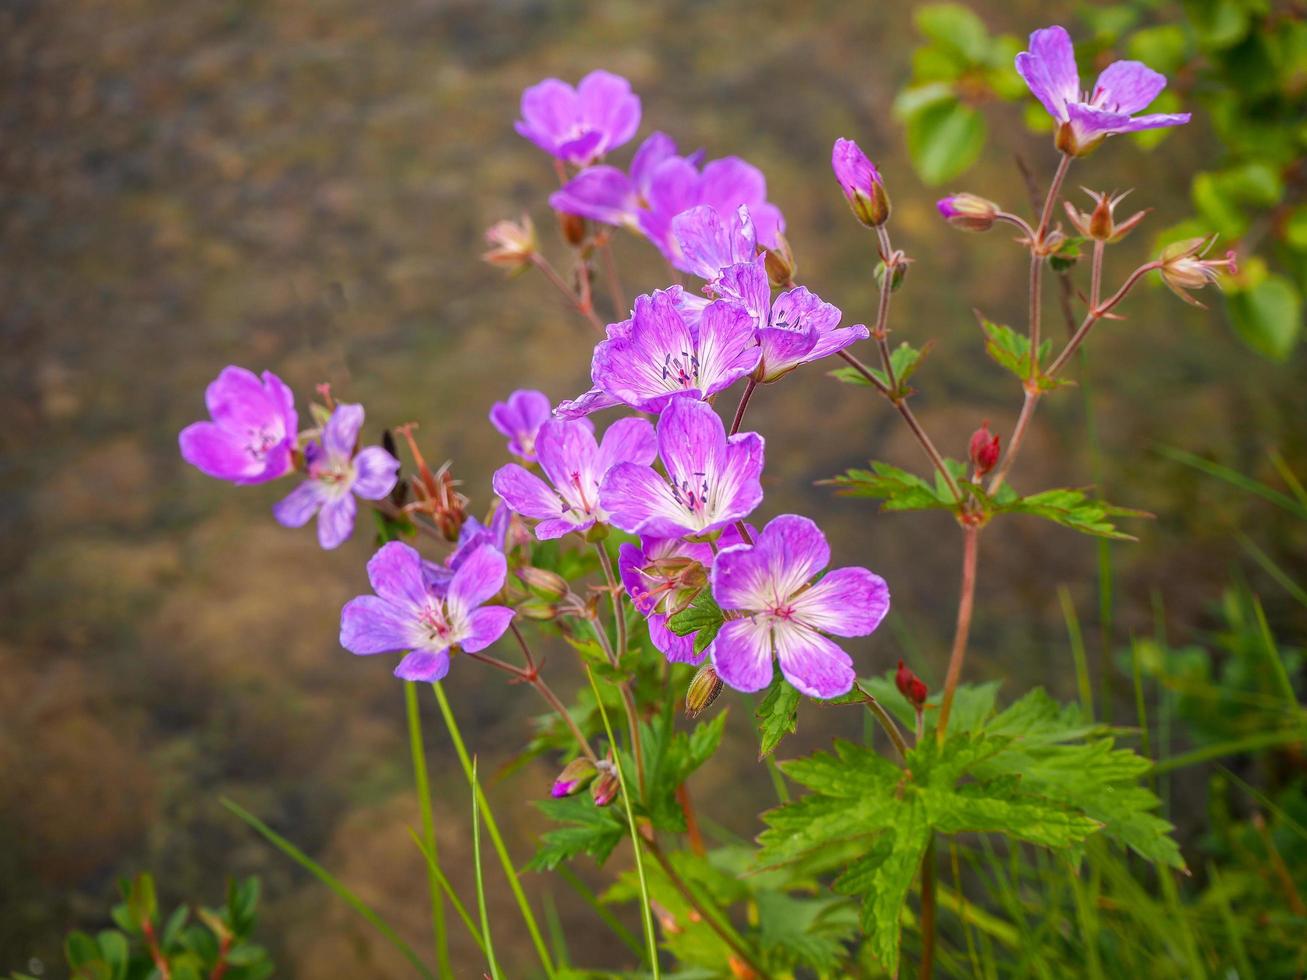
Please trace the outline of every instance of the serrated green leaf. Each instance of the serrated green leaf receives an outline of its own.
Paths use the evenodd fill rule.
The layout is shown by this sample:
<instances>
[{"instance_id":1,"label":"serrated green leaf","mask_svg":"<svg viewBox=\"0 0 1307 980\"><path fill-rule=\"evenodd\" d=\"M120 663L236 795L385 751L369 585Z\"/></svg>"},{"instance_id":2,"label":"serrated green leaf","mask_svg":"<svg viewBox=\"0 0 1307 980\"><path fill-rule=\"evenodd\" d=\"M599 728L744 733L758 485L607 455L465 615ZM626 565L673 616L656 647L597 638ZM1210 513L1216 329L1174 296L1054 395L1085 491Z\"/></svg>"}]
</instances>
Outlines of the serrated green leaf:
<instances>
[{"instance_id":1,"label":"serrated green leaf","mask_svg":"<svg viewBox=\"0 0 1307 980\"><path fill-rule=\"evenodd\" d=\"M971 783L943 790L930 787L923 790L921 795L931 826L943 833L975 832L1000 834L1047 847L1064 847L1079 843L1100 829L1100 823L1055 803L1038 800L1024 794L1019 779L1015 776L1009 779L998 779L983 783Z\"/></svg>"},{"instance_id":2,"label":"serrated green leaf","mask_svg":"<svg viewBox=\"0 0 1307 980\"><path fill-rule=\"evenodd\" d=\"M1023 380L1030 376L1030 340L1028 336L1017 332L1005 325L995 323L982 317L980 323L986 339L985 348L990 357L1003 368ZM1041 363L1046 360L1051 347L1051 340L1044 340L1040 346L1039 355Z\"/></svg>"},{"instance_id":3,"label":"serrated green leaf","mask_svg":"<svg viewBox=\"0 0 1307 980\"><path fill-rule=\"evenodd\" d=\"M667 624L672 633L682 636L704 629L713 629L714 633L724 623L724 614L713 598L710 590L704 589L689 606L669 618Z\"/></svg>"},{"instance_id":4,"label":"serrated green leaf","mask_svg":"<svg viewBox=\"0 0 1307 980\"><path fill-rule=\"evenodd\" d=\"M1110 519L1120 517L1151 517L1146 511L1116 506L1089 496L1082 491L1066 488L1044 491L1030 496L995 505L995 512L1031 514L1088 535L1118 540L1135 541L1135 537L1118 530Z\"/></svg>"},{"instance_id":5,"label":"serrated green leaf","mask_svg":"<svg viewBox=\"0 0 1307 980\"><path fill-rule=\"evenodd\" d=\"M532 870L550 870L582 854L589 854L601 866L627 832L626 824L614 813L613 808L596 806L587 793L571 797L536 801L535 805L552 820L563 825L541 834L537 852L526 867Z\"/></svg>"},{"instance_id":6,"label":"serrated green leaf","mask_svg":"<svg viewBox=\"0 0 1307 980\"><path fill-rule=\"evenodd\" d=\"M844 960L844 943L853 937L857 929L857 918L849 907L835 898L800 898L777 891L765 890L754 895L758 917L760 949L767 966L777 972L802 965L823 975L833 975Z\"/></svg>"},{"instance_id":7,"label":"serrated green leaf","mask_svg":"<svg viewBox=\"0 0 1307 980\"><path fill-rule=\"evenodd\" d=\"M866 497L883 500L882 509L889 511L933 509L953 509L954 500L947 490L941 495L938 487L909 472L879 461L871 461L871 470L853 469L822 483L835 486L841 496Z\"/></svg>"},{"instance_id":8,"label":"serrated green leaf","mask_svg":"<svg viewBox=\"0 0 1307 980\"><path fill-rule=\"evenodd\" d=\"M800 698L799 692L786 682L779 671L774 674L772 682L755 712L760 739L760 759L770 754L785 735L797 731L797 709Z\"/></svg>"}]
</instances>

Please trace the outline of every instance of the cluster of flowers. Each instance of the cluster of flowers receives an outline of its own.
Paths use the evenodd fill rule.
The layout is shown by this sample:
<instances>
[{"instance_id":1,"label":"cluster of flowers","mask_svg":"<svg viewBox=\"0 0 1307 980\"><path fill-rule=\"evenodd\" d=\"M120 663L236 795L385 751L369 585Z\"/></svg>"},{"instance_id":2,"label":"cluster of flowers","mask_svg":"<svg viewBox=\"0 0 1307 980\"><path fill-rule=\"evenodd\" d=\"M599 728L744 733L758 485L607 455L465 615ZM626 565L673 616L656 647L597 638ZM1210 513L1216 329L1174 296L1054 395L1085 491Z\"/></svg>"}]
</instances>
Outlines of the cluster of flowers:
<instances>
[{"instance_id":1,"label":"cluster of flowers","mask_svg":"<svg viewBox=\"0 0 1307 980\"><path fill-rule=\"evenodd\" d=\"M829 638L870 635L889 610L886 582L865 568L826 569L831 555L823 532L807 517L781 514L759 530L746 523L762 501L763 437L740 428L751 392L870 336L865 325L842 325L842 311L794 282L782 213L768 201L763 173L735 156L704 162L702 151L682 156L671 138L655 132L638 147L626 171L602 161L632 139L641 124L640 102L625 79L597 70L574 87L551 78L525 91L517 131L554 157L565 182L549 201L562 214L630 229L653 244L674 268L704 281L698 293L676 284L637 298L628 318L611 324L593 353L590 390L555 407L540 391L516 391L489 414L519 461L500 468L492 481L499 501L487 526L472 519L455 521L456 548L442 565L425 560L406 542L387 542L367 564L374 595L355 597L341 612L341 644L354 653L406 652L395 674L411 680L438 680L447 673L452 649L476 652L497 641L511 625L514 609L488 603L504 593L509 555L524 543L523 521L540 541L574 535L595 542L612 527L638 537L619 549L620 578L632 605L647 618L651 640L672 662L710 661L723 682L746 693L769 685L777 662L784 678L803 694L826 699L847 693L856 679L850 656ZM182 456L207 474L243 484L264 482L299 470L307 479L274 509L278 522L299 527L317 513L321 546L333 549L352 533L357 497L384 502L395 488L400 463L382 447L357 448L363 408L329 401L315 428L300 433L292 394L277 376L228 367L206 392L211 419L181 432ZM1136 116L1165 86L1164 77L1134 61L1107 67L1089 94L1082 93L1069 37L1056 27L1036 32L1016 68L1058 124L1057 147L1068 157L1086 154L1108 135L1187 122L1188 115ZM841 139L832 148L832 170L856 217L871 228L886 222L891 205L880 174L855 142ZM699 654L694 637L673 634L667 620L706 590L724 612L726 622ZM1200 260L1201 243L1186 243L1155 265L1173 287L1195 288L1231 263ZM1003 216L996 204L961 193L938 203L942 216L961 227L983 231ZM715 397L740 381L747 387L729 432L712 406ZM598 440L589 415L611 407L639 413L613 422ZM986 431L971 453L994 464L999 442ZM511 251L515 247L500 230L494 241Z\"/></svg>"}]
</instances>

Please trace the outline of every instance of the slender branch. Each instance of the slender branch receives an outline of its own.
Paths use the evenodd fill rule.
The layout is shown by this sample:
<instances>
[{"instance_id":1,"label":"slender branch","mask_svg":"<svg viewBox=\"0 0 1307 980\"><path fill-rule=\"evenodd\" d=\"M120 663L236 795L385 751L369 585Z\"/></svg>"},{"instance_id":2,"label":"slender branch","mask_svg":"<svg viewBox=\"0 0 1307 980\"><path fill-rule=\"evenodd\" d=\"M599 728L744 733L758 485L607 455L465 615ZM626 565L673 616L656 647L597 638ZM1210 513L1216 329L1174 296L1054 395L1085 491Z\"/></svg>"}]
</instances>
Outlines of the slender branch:
<instances>
[{"instance_id":1,"label":"slender branch","mask_svg":"<svg viewBox=\"0 0 1307 980\"><path fill-rule=\"evenodd\" d=\"M995 216L995 220L1006 222L1015 226L1020 229L1028 242L1034 239L1034 231L1028 223L1018 215L1003 211L999 211Z\"/></svg>"},{"instance_id":2,"label":"slender branch","mask_svg":"<svg viewBox=\"0 0 1307 980\"><path fill-rule=\"evenodd\" d=\"M647 848L657 861L670 881L682 896L727 946L760 978L769 975L743 943L742 939L730 924L719 919L717 910L709 908L690 887L655 841L646 835L643 840Z\"/></svg>"},{"instance_id":3,"label":"slender branch","mask_svg":"<svg viewBox=\"0 0 1307 980\"><path fill-rule=\"evenodd\" d=\"M584 302L567 284L543 255L538 252L534 252L530 260L562 294L580 315L584 317L598 332L604 333L604 326L591 306Z\"/></svg>"},{"instance_id":4,"label":"slender branch","mask_svg":"<svg viewBox=\"0 0 1307 980\"><path fill-rule=\"evenodd\" d=\"M153 924L147 919L143 919L141 924L143 933L149 953L162 980L171 980L170 966L161 949Z\"/></svg>"},{"instance_id":5,"label":"slender branch","mask_svg":"<svg viewBox=\"0 0 1307 980\"><path fill-rule=\"evenodd\" d=\"M627 632L625 616L620 593L610 557L602 542L596 542L595 546L611 598L613 615L616 621L618 646L616 652L609 647L608 652L612 667L620 669L620 661L627 649ZM642 744L639 735L637 707L628 683L624 681L618 683L628 721L629 735L636 764L638 784L642 800L645 792L645 769ZM603 625L597 623L598 632L604 633Z\"/></svg>"},{"instance_id":6,"label":"slender branch","mask_svg":"<svg viewBox=\"0 0 1307 980\"><path fill-rule=\"evenodd\" d=\"M1041 244L1049 227L1054 206L1070 166L1074 157L1064 153L1054 176L1044 203L1039 224L1036 230L1036 238Z\"/></svg>"},{"instance_id":7,"label":"slender branch","mask_svg":"<svg viewBox=\"0 0 1307 980\"><path fill-rule=\"evenodd\" d=\"M1141 266L1133 272L1116 293L1100 306L1091 309L1065 348L1050 365L1046 373L1050 377L1054 376L1062 369L1084 340L1094 323L1103 318L1116 306L1120 303L1141 278L1149 272L1162 266L1161 261L1152 261Z\"/></svg>"},{"instance_id":8,"label":"slender branch","mask_svg":"<svg viewBox=\"0 0 1307 980\"><path fill-rule=\"evenodd\" d=\"M942 742L945 735L957 686L960 679L966 651L972 616L976 579L979 527L965 525L963 529L964 545L962 572L962 580L954 639L947 671L937 726L937 739Z\"/></svg>"},{"instance_id":9,"label":"slender branch","mask_svg":"<svg viewBox=\"0 0 1307 980\"><path fill-rule=\"evenodd\" d=\"M1097 309L1100 297L1102 273L1102 268L1106 245L1105 241L1096 239L1094 243L1091 262L1091 276L1089 310Z\"/></svg>"},{"instance_id":10,"label":"slender branch","mask_svg":"<svg viewBox=\"0 0 1307 980\"><path fill-rule=\"evenodd\" d=\"M615 256L611 243L611 236L606 235L602 240L600 247L610 299L614 307L614 314L617 319L621 319L629 309L619 275Z\"/></svg>"},{"instance_id":11,"label":"slender branch","mask_svg":"<svg viewBox=\"0 0 1307 980\"><path fill-rule=\"evenodd\" d=\"M1002 484L1017 455L1041 394L1038 385L1027 382L1025 388L1025 396L1022 408L1002 459L991 480L988 490L989 495L993 496Z\"/></svg>"},{"instance_id":12,"label":"slender branch","mask_svg":"<svg viewBox=\"0 0 1307 980\"><path fill-rule=\"evenodd\" d=\"M1052 216L1053 208L1073 158L1067 154L1063 154L1046 196L1039 223L1030 245L1031 257L1029 300L1029 324L1030 358L1029 379L1033 381L1039 375L1039 348L1041 340L1041 287L1042 271L1045 258L1045 241Z\"/></svg>"},{"instance_id":13,"label":"slender branch","mask_svg":"<svg viewBox=\"0 0 1307 980\"><path fill-rule=\"evenodd\" d=\"M921 904L920 927L922 935L922 955L918 972L919 980L932 980L935 944L936 894L936 880L935 839L932 833L923 856L921 871Z\"/></svg>"},{"instance_id":14,"label":"slender branch","mask_svg":"<svg viewBox=\"0 0 1307 980\"><path fill-rule=\"evenodd\" d=\"M740 399L729 434L734 435L738 433L741 426L752 396L759 383L750 376Z\"/></svg>"},{"instance_id":15,"label":"slender branch","mask_svg":"<svg viewBox=\"0 0 1307 980\"><path fill-rule=\"evenodd\" d=\"M883 367L891 392L898 393L898 383L893 369L891 353L887 342L888 332L887 325L895 268L892 262L894 254L886 225L882 223L876 227L884 271L881 283L876 321L872 333L880 352Z\"/></svg>"},{"instance_id":16,"label":"slender branch","mask_svg":"<svg viewBox=\"0 0 1307 980\"><path fill-rule=\"evenodd\" d=\"M897 749L901 759L906 760L908 749L906 742L897 724L881 703L859 683L855 683L855 687L864 697L863 703L867 709L876 719Z\"/></svg>"},{"instance_id":17,"label":"slender branch","mask_svg":"<svg viewBox=\"0 0 1307 980\"><path fill-rule=\"evenodd\" d=\"M701 857L706 854L706 849L689 792L688 784L682 782L676 789L675 795L686 821L686 831L692 851L697 855Z\"/></svg>"}]
</instances>

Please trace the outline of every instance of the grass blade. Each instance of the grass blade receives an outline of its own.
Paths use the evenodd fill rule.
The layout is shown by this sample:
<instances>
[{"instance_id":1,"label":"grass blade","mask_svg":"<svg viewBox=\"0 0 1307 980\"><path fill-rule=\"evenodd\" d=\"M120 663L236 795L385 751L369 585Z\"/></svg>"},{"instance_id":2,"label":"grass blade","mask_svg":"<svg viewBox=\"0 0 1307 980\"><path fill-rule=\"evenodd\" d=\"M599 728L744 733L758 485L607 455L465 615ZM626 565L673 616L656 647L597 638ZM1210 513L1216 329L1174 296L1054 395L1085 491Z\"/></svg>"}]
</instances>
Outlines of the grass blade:
<instances>
[{"instance_id":1,"label":"grass blade","mask_svg":"<svg viewBox=\"0 0 1307 980\"><path fill-rule=\"evenodd\" d=\"M619 940L631 950L637 957L645 954L640 941L605 908L591 889L565 864L561 864L554 870L581 898L609 928Z\"/></svg>"},{"instance_id":2,"label":"grass blade","mask_svg":"<svg viewBox=\"0 0 1307 980\"><path fill-rule=\"evenodd\" d=\"M292 843L273 830L258 818L231 800L223 797L221 804L252 828L279 850L317 878L369 923L398 951L411 963L421 976L430 978L435 976L413 950L379 915L350 889Z\"/></svg>"},{"instance_id":3,"label":"grass blade","mask_svg":"<svg viewBox=\"0 0 1307 980\"><path fill-rule=\"evenodd\" d=\"M421 838L410 828L410 834L419 850L427 860L430 872L436 879L445 896L449 901L451 906L462 921L472 938L484 955L486 950L484 942L478 928L465 907L454 891L451 884L438 865L427 851Z\"/></svg>"},{"instance_id":4,"label":"grass blade","mask_svg":"<svg viewBox=\"0 0 1307 980\"><path fill-rule=\"evenodd\" d=\"M1290 729L1280 731L1258 732L1242 738L1207 746L1185 753L1157 761L1153 768L1153 773L1162 774L1212 760L1265 748L1301 742L1304 738L1300 729Z\"/></svg>"},{"instance_id":5,"label":"grass blade","mask_svg":"<svg viewBox=\"0 0 1307 980\"><path fill-rule=\"evenodd\" d=\"M1074 605L1069 589L1064 585L1059 585L1058 594L1073 654L1079 693L1082 706L1088 721L1092 722L1095 718L1093 689L1089 672L1084 642Z\"/></svg>"},{"instance_id":6,"label":"grass blade","mask_svg":"<svg viewBox=\"0 0 1307 980\"><path fill-rule=\"evenodd\" d=\"M470 781L472 792L472 820L475 880L481 931L484 941L484 949L493 980L502 980L494 953L489 924L482 871L480 845L480 816L478 802L481 794L477 777L477 760L472 758Z\"/></svg>"},{"instance_id":7,"label":"grass blade","mask_svg":"<svg viewBox=\"0 0 1307 980\"><path fill-rule=\"evenodd\" d=\"M404 682L405 703L416 792L419 798L422 827L423 850L427 857L429 890L432 912L432 924L438 971L441 977L452 979L454 975L449 956L443 901L439 878L440 873L435 836L427 766L421 727L420 709L416 682Z\"/></svg>"},{"instance_id":8,"label":"grass blade","mask_svg":"<svg viewBox=\"0 0 1307 980\"><path fill-rule=\"evenodd\" d=\"M1278 565L1248 537L1241 533L1236 536L1244 548L1262 569L1300 604L1307 606L1307 591L1300 586Z\"/></svg>"},{"instance_id":9,"label":"grass blade","mask_svg":"<svg viewBox=\"0 0 1307 980\"><path fill-rule=\"evenodd\" d=\"M532 942L547 976L554 977L555 971L550 956L496 822L479 783L474 783L474 791L478 798L479 809L494 847L517 903ZM441 684L437 682L432 687L453 744L466 777L471 781L473 773L473 767L450 706Z\"/></svg>"},{"instance_id":10,"label":"grass blade","mask_svg":"<svg viewBox=\"0 0 1307 980\"><path fill-rule=\"evenodd\" d=\"M1183 450L1167 446L1161 446L1158 450L1163 456L1221 480L1273 503L1300 518L1307 521L1307 506L1296 499L1280 492L1269 486L1242 473Z\"/></svg>"}]
</instances>

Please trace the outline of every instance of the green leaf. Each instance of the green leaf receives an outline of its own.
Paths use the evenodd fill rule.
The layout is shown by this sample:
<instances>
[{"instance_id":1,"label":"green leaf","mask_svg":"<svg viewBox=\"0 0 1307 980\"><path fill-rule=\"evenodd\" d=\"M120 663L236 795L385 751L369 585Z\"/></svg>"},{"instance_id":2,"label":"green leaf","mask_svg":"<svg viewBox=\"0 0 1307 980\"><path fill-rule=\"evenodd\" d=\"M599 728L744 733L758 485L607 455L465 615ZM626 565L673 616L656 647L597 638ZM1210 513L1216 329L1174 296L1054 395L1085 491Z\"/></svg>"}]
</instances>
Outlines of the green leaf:
<instances>
[{"instance_id":1,"label":"green leaf","mask_svg":"<svg viewBox=\"0 0 1307 980\"><path fill-rule=\"evenodd\" d=\"M135 877L127 888L125 897L129 913L136 923L141 924L152 922L157 914L157 903L154 880L149 873L141 873Z\"/></svg>"},{"instance_id":2,"label":"green leaf","mask_svg":"<svg viewBox=\"0 0 1307 980\"><path fill-rule=\"evenodd\" d=\"M1174 75L1189 58L1189 47L1183 27L1173 24L1143 28L1133 34L1128 41L1127 48L1130 58L1143 62L1154 70L1167 75Z\"/></svg>"},{"instance_id":3,"label":"green leaf","mask_svg":"<svg viewBox=\"0 0 1307 980\"><path fill-rule=\"evenodd\" d=\"M111 976L117 980L126 976L129 954L129 945L127 937L121 932L114 930L103 930L98 934L97 939L103 960L109 967Z\"/></svg>"},{"instance_id":4,"label":"green leaf","mask_svg":"<svg viewBox=\"0 0 1307 980\"><path fill-rule=\"evenodd\" d=\"M1002 367L1024 381L1030 375L1030 340L1027 335L1016 332L1011 328L980 317L980 323L986 339L985 348L990 357ZM1051 349L1051 340L1045 340L1040 344L1039 356L1041 363L1045 361Z\"/></svg>"},{"instance_id":5,"label":"green leaf","mask_svg":"<svg viewBox=\"0 0 1307 980\"><path fill-rule=\"evenodd\" d=\"M69 967L75 971L79 968L94 963L102 962L103 958L100 946L92 936L80 931L72 931L67 935L64 945L65 956Z\"/></svg>"},{"instance_id":6,"label":"green leaf","mask_svg":"<svg viewBox=\"0 0 1307 980\"><path fill-rule=\"evenodd\" d=\"M912 114L907 120L907 140L910 157L923 182L933 186L942 184L962 174L974 164L984 147L987 132L984 117L976 110L955 99L932 104Z\"/></svg>"},{"instance_id":7,"label":"green leaf","mask_svg":"<svg viewBox=\"0 0 1307 980\"><path fill-rule=\"evenodd\" d=\"M954 3L934 3L920 7L915 14L915 23L918 31L936 44L956 52L968 61L974 63L982 61L985 57L989 46L989 37L984 23L979 16L967 7Z\"/></svg>"},{"instance_id":8,"label":"green leaf","mask_svg":"<svg viewBox=\"0 0 1307 980\"><path fill-rule=\"evenodd\" d=\"M1275 361L1284 361L1296 346L1302 327L1303 313L1301 296L1291 282L1282 276L1271 274L1252 288L1230 295L1227 299L1227 308L1236 331L1246 344L1256 352Z\"/></svg>"},{"instance_id":9,"label":"green leaf","mask_svg":"<svg viewBox=\"0 0 1307 980\"><path fill-rule=\"evenodd\" d=\"M882 509L889 511L898 511L932 509L952 509L955 503L948 493L940 494L937 487L915 475L886 463L872 460L870 471L853 469L824 483L837 487L837 493L843 496L866 497L883 500Z\"/></svg>"},{"instance_id":10,"label":"green leaf","mask_svg":"<svg viewBox=\"0 0 1307 980\"><path fill-rule=\"evenodd\" d=\"M1144 511L1116 506L1089 496L1082 491L1064 488L1044 491L1027 497L1008 500L994 504L994 512L1030 514L1089 535L1111 539L1134 541L1135 537L1118 530L1110 519L1120 517L1148 517L1153 516Z\"/></svg>"},{"instance_id":11,"label":"green leaf","mask_svg":"<svg viewBox=\"0 0 1307 980\"><path fill-rule=\"evenodd\" d=\"M757 908L760 946L767 966L778 972L802 965L823 975L835 975L844 959L844 944L857 933L857 921L851 910L837 898L800 898L779 891L765 890L757 893L754 898Z\"/></svg>"},{"instance_id":12,"label":"green leaf","mask_svg":"<svg viewBox=\"0 0 1307 980\"><path fill-rule=\"evenodd\" d=\"M800 698L799 692L786 682L778 671L774 676L770 686L755 712L760 738L760 759L770 754L785 735L797 731L797 709Z\"/></svg>"},{"instance_id":13,"label":"green leaf","mask_svg":"<svg viewBox=\"0 0 1307 980\"><path fill-rule=\"evenodd\" d=\"M597 807L587 793L571 797L535 801L535 805L553 821L563 825L540 835L538 851L526 867L531 870L550 870L582 854L589 854L601 866L626 833L626 825L610 807Z\"/></svg>"},{"instance_id":14,"label":"green leaf","mask_svg":"<svg viewBox=\"0 0 1307 980\"><path fill-rule=\"evenodd\" d=\"M689 606L669 618L667 625L673 633L682 636L704 629L711 629L714 636L724 621L724 614L713 598L710 590L704 589Z\"/></svg>"},{"instance_id":15,"label":"green leaf","mask_svg":"<svg viewBox=\"0 0 1307 980\"><path fill-rule=\"evenodd\" d=\"M890 360L897 384L898 395L905 396L912 392L906 383L919 367L921 362L931 351L933 344L929 342L919 349L904 341L891 352ZM851 366L844 366L830 371L829 375L843 382L868 387L876 387L859 370ZM870 373L886 388L890 388L888 376L882 369L869 366Z\"/></svg>"},{"instance_id":16,"label":"green leaf","mask_svg":"<svg viewBox=\"0 0 1307 980\"><path fill-rule=\"evenodd\" d=\"M975 832L982 833L998 833L1047 847L1066 847L1079 843L1101 828L1100 823L1053 803L1023 797L1018 777L971 784L945 790L930 788L923 790L922 796L931 825L943 833Z\"/></svg>"}]
</instances>

